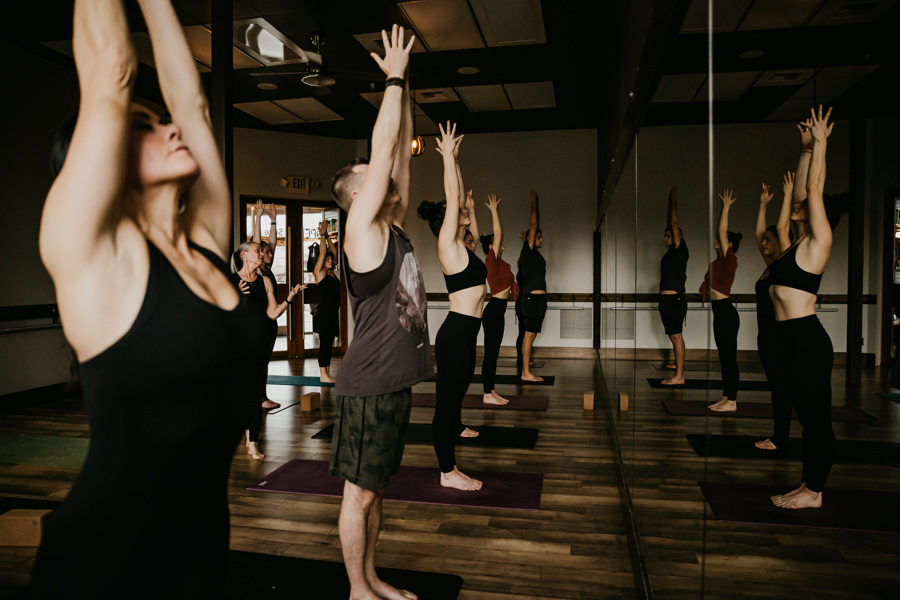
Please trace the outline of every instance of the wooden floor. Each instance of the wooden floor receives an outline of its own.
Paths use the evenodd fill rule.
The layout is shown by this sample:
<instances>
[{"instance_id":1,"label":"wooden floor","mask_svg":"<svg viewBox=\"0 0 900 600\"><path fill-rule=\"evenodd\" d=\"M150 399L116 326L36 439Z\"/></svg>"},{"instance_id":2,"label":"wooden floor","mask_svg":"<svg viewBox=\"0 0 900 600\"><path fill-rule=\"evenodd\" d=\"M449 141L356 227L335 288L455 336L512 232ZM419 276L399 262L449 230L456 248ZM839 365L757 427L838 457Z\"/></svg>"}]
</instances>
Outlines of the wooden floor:
<instances>
[{"instance_id":1,"label":"wooden floor","mask_svg":"<svg viewBox=\"0 0 900 600\"><path fill-rule=\"evenodd\" d=\"M463 577L462 600L640 598L626 527L606 408L592 412L582 411L582 392L601 388L601 366L609 393L629 393L630 411L616 414L615 426L634 506L644 562L656 598L894 598L900 582L900 535L715 522L696 484L701 480L784 484L787 490L799 481L799 462L697 458L685 440L685 434L701 432L769 435L771 424L764 420L670 416L660 404L663 397L706 400L707 391L652 390L645 378L661 376L648 361L547 359L540 373L557 375L556 385L524 388L524 393L551 396L548 412L465 410L466 424L535 427L540 430L536 449L461 448L457 451L460 468L544 473L541 511L531 512L386 502L378 556L379 566L452 573ZM264 462L250 461L239 448L231 473L232 548L244 551L341 561L337 523L340 499L248 491L247 487L291 458L328 459L330 441L310 438L333 420L333 388L324 388L322 410L306 415L296 406L266 417L263 432ZM860 391L846 398L843 369L834 370L834 404L852 404L878 417L875 423L835 423L837 438L900 442L900 405L873 395L887 384L887 369L866 369ZM88 437L86 418L78 403L64 400L0 415L0 432ZM77 469L0 464L0 494L63 498L77 475ZM900 491L900 466L835 465L828 484L835 487ZM27 583L35 549L0 547L0 598ZM317 365L311 360L273 362L270 374L317 374ZM406 465L437 466L430 446L409 445L403 458ZM269 396L286 405L312 389L270 385ZM412 422L430 422L432 408L413 408ZM741 401L767 401L767 392L741 392ZM745 377L755 380L763 376L749 367ZM434 383L422 383L415 391L433 391ZM866 510L865 495L860 493L859 510Z\"/></svg>"}]
</instances>

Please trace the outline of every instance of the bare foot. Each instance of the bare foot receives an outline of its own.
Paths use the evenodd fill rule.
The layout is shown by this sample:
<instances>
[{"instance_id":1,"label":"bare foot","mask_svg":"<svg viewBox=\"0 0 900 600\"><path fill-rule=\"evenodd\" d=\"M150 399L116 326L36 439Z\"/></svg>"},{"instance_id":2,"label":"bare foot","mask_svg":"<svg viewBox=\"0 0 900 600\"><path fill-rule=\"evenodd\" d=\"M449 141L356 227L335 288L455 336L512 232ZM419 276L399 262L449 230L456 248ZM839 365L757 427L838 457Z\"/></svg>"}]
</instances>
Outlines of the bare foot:
<instances>
[{"instance_id":1,"label":"bare foot","mask_svg":"<svg viewBox=\"0 0 900 600\"><path fill-rule=\"evenodd\" d=\"M249 430L245 430L244 437L242 440L247 447L249 447L250 443L250 439Z\"/></svg>"},{"instance_id":2,"label":"bare foot","mask_svg":"<svg viewBox=\"0 0 900 600\"><path fill-rule=\"evenodd\" d=\"M674 362L670 362L665 364L665 368L668 369L675 370L677 367L675 363Z\"/></svg>"},{"instance_id":3,"label":"bare foot","mask_svg":"<svg viewBox=\"0 0 900 600\"><path fill-rule=\"evenodd\" d=\"M535 375L532 373L523 371L521 376L521 380L525 381L542 382L543 378Z\"/></svg>"},{"instance_id":4,"label":"bare foot","mask_svg":"<svg viewBox=\"0 0 900 600\"><path fill-rule=\"evenodd\" d=\"M461 432L460 437L467 438L473 438L478 437L479 433L478 432L467 427L466 427L462 433Z\"/></svg>"},{"instance_id":5,"label":"bare foot","mask_svg":"<svg viewBox=\"0 0 900 600\"><path fill-rule=\"evenodd\" d=\"M662 385L670 386L677 385L683 385L685 382L683 376L678 378L674 377L669 378L661 381Z\"/></svg>"},{"instance_id":6,"label":"bare foot","mask_svg":"<svg viewBox=\"0 0 900 600\"><path fill-rule=\"evenodd\" d=\"M723 399L713 405L709 406L709 409L715 412L735 412L737 409L736 401L733 401L727 398L723 398Z\"/></svg>"},{"instance_id":7,"label":"bare foot","mask_svg":"<svg viewBox=\"0 0 900 600\"><path fill-rule=\"evenodd\" d=\"M379 597L388 600L417 600L418 596L406 590L400 590L384 582L373 575L370 579L367 574L368 582L372 590Z\"/></svg>"},{"instance_id":8,"label":"bare foot","mask_svg":"<svg viewBox=\"0 0 900 600\"><path fill-rule=\"evenodd\" d=\"M503 405L508 404L509 400L492 391L491 393L483 395L483 403L488 404L499 405Z\"/></svg>"},{"instance_id":9,"label":"bare foot","mask_svg":"<svg viewBox=\"0 0 900 600\"><path fill-rule=\"evenodd\" d=\"M329 376L320 376L320 382L325 383L335 383L336 381L335 377Z\"/></svg>"},{"instance_id":10,"label":"bare foot","mask_svg":"<svg viewBox=\"0 0 900 600\"><path fill-rule=\"evenodd\" d=\"M281 407L281 404L270 400L269 399L265 399L262 403L262 408L267 410Z\"/></svg>"},{"instance_id":11,"label":"bare foot","mask_svg":"<svg viewBox=\"0 0 900 600\"><path fill-rule=\"evenodd\" d=\"M776 450L777 448L775 444L768 438L764 439L766 440L762 440L755 443L755 447L762 450Z\"/></svg>"},{"instance_id":12,"label":"bare foot","mask_svg":"<svg viewBox=\"0 0 900 600\"><path fill-rule=\"evenodd\" d=\"M257 460L262 460L264 457L264 455L258 451L258 442L248 442L247 446L248 448L248 453L252 459Z\"/></svg>"},{"instance_id":13,"label":"bare foot","mask_svg":"<svg viewBox=\"0 0 900 600\"><path fill-rule=\"evenodd\" d=\"M800 487L793 490L784 494L781 494L770 497L774 504L779 505L779 502L781 502L785 499L793 496L802 492L806 490L806 484L802 482Z\"/></svg>"},{"instance_id":14,"label":"bare foot","mask_svg":"<svg viewBox=\"0 0 900 600\"><path fill-rule=\"evenodd\" d=\"M464 491L476 491L482 488L482 482L469 477L461 473L456 466L453 471L446 473L441 473L440 482L443 487L448 487L458 489Z\"/></svg>"},{"instance_id":15,"label":"bare foot","mask_svg":"<svg viewBox=\"0 0 900 600\"><path fill-rule=\"evenodd\" d=\"M822 505L822 492L815 493L804 486L803 490L793 494L784 496L780 501L773 500L774 504L782 508L792 509L815 508L820 508Z\"/></svg>"}]
</instances>

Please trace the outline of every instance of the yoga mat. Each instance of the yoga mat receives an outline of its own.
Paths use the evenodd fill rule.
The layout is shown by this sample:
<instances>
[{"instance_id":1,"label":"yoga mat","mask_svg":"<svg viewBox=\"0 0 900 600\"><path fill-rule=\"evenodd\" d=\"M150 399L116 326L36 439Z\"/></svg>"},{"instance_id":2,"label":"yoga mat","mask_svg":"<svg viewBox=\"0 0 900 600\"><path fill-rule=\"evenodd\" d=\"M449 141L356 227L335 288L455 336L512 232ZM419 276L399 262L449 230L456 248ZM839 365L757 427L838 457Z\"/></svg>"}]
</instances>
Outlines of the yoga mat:
<instances>
[{"instance_id":1,"label":"yoga mat","mask_svg":"<svg viewBox=\"0 0 900 600\"><path fill-rule=\"evenodd\" d=\"M555 376L551 375L539 375L544 378L542 382L522 381L517 375L505 374L497 374L495 377L495 384L527 385L541 385L552 386L555 382ZM470 383L483 383L482 374L474 374ZM426 381L433 382L437 380L435 375L425 380Z\"/></svg>"},{"instance_id":2,"label":"yoga mat","mask_svg":"<svg viewBox=\"0 0 900 600\"><path fill-rule=\"evenodd\" d=\"M322 382L318 377L308 376L286 375L268 375L267 380L267 385L281 385L304 386L327 387L334 387L335 384Z\"/></svg>"},{"instance_id":3,"label":"yoga mat","mask_svg":"<svg viewBox=\"0 0 900 600\"><path fill-rule=\"evenodd\" d=\"M344 563L235 551L230 551L229 555L226 582L226 598L237 600L260 599L294 600L301 598L320 600L346 600L350 595L350 587ZM456 575L388 568L377 568L378 576L390 585L413 592L420 598L431 600L456 600L464 580Z\"/></svg>"},{"instance_id":4,"label":"yoga mat","mask_svg":"<svg viewBox=\"0 0 900 600\"><path fill-rule=\"evenodd\" d=\"M549 398L545 396L503 395L503 397L510 401L504 405L487 404L482 401L484 395L480 394L467 394L463 400L462 408L496 409L511 410L529 410L546 411L548 406ZM425 407L431 407L435 406L435 393L412 393L412 406Z\"/></svg>"},{"instance_id":5,"label":"yoga mat","mask_svg":"<svg viewBox=\"0 0 900 600\"><path fill-rule=\"evenodd\" d=\"M0 463L26 464L46 466L80 468L83 464L86 456L90 439L53 436L3 433L0 436Z\"/></svg>"},{"instance_id":6,"label":"yoga mat","mask_svg":"<svg viewBox=\"0 0 900 600\"><path fill-rule=\"evenodd\" d=\"M401 466L400 471L391 478L383 499L403 502L523 510L539 510L543 474L464 470L467 475L483 481L483 489L476 492L464 491L442 487L439 482L439 468ZM328 475L329 461L294 459L283 465L249 488L253 490L329 496L342 496L344 480Z\"/></svg>"},{"instance_id":7,"label":"yoga mat","mask_svg":"<svg viewBox=\"0 0 900 600\"><path fill-rule=\"evenodd\" d=\"M719 521L848 530L900 533L900 493L879 491L838 489L829 487L824 490L823 507L816 509L782 509L771 503L770 496L790 491L791 485L763 485L731 483L698 482L708 503Z\"/></svg>"},{"instance_id":8,"label":"yoga mat","mask_svg":"<svg viewBox=\"0 0 900 600\"><path fill-rule=\"evenodd\" d=\"M721 380L694 379L685 379L685 384L669 386L661 383L663 379L648 378L647 381L652 388L659 389L700 389L723 390L723 385ZM767 381L757 380L741 380L738 385L738 389L744 391L768 391L769 389Z\"/></svg>"},{"instance_id":9,"label":"yoga mat","mask_svg":"<svg viewBox=\"0 0 900 600\"><path fill-rule=\"evenodd\" d=\"M497 364L498 368L516 368L517 364L516 358L498 358ZM537 360L536 361L532 361L531 368L536 369L543 368L546 362ZM479 358L476 363L476 366L481 367L483 364L483 359Z\"/></svg>"},{"instance_id":10,"label":"yoga mat","mask_svg":"<svg viewBox=\"0 0 900 600\"><path fill-rule=\"evenodd\" d=\"M890 393L884 392L886 393L877 393L878 396L885 398L892 401L896 403L900 403L900 394L894 393Z\"/></svg>"},{"instance_id":11,"label":"yoga mat","mask_svg":"<svg viewBox=\"0 0 900 600\"><path fill-rule=\"evenodd\" d=\"M801 438L790 438L785 456L780 449L773 451L757 449L754 444L765 436L688 434L686 437L692 448L698 456L709 457L752 459L779 459L800 460L802 455ZM834 459L834 463L892 466L900 466L900 444L895 443L860 440L836 440Z\"/></svg>"},{"instance_id":12,"label":"yoga mat","mask_svg":"<svg viewBox=\"0 0 900 600\"><path fill-rule=\"evenodd\" d=\"M673 415L688 416L703 416L708 414L714 417L761 418L772 418L771 403L753 402L743 402L739 401L737 411L731 412L719 412L708 410L710 403L703 401L688 401L673 399L663 399L662 403L668 412ZM832 421L865 422L877 420L875 417L855 407L845 406L832 406Z\"/></svg>"},{"instance_id":13,"label":"yoga mat","mask_svg":"<svg viewBox=\"0 0 900 600\"><path fill-rule=\"evenodd\" d=\"M685 371L706 371L719 372L720 368L720 364L717 359L709 362L699 361L685 361L684 368ZM739 368L741 373L764 373L762 366L757 363L740 363ZM672 372L676 369L670 369L666 367L667 362L655 362L650 365L657 371Z\"/></svg>"},{"instance_id":14,"label":"yoga mat","mask_svg":"<svg viewBox=\"0 0 900 600\"><path fill-rule=\"evenodd\" d=\"M538 433L538 429L494 426L471 426L480 434L474 438L466 438L460 437L457 441L457 446L492 447L519 449L535 449ZM433 443L431 423L410 423L406 433L406 444L430 445ZM332 440L334 425L332 424L315 434L311 439L323 439Z\"/></svg>"}]
</instances>

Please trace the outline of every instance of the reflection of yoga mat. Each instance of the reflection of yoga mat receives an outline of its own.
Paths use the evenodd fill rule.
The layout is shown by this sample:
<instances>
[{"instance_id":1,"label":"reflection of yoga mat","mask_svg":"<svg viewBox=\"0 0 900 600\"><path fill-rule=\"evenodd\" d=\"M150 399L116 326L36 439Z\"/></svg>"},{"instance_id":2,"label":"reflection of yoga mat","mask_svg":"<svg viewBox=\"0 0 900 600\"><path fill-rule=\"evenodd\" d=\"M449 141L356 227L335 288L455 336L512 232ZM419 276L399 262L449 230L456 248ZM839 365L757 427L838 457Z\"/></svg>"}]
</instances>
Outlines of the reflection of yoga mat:
<instances>
[{"instance_id":1,"label":"reflection of yoga mat","mask_svg":"<svg viewBox=\"0 0 900 600\"><path fill-rule=\"evenodd\" d=\"M780 451L761 450L754 447L754 442L764 439L764 436L687 434L687 439L696 454L704 457L768 459L786 458L799 461L802 455L801 442L800 438L790 438L786 457L780 456ZM896 443L856 440L836 440L834 460L836 463L890 466L900 466L900 444Z\"/></svg>"},{"instance_id":2,"label":"reflection of yoga mat","mask_svg":"<svg viewBox=\"0 0 900 600\"><path fill-rule=\"evenodd\" d=\"M350 595L350 587L345 568L343 563L236 551L230 551L228 562L225 598L239 600L251 598L262 598L274 600L304 598L320 600L346 600ZM461 577L454 575L378 567L378 574L381 579L395 587L413 592L421 598L440 600L453 600L457 598L463 582Z\"/></svg>"},{"instance_id":3,"label":"reflection of yoga mat","mask_svg":"<svg viewBox=\"0 0 900 600\"><path fill-rule=\"evenodd\" d=\"M538 429L491 426L471 426L480 434L474 438L458 438L457 446L493 447L519 449L535 449L538 433ZM410 423L407 430L406 439L406 444L420 444L429 445L433 444L432 431L432 425L424 423ZM332 424L315 434L311 439L331 439L333 435L334 425Z\"/></svg>"},{"instance_id":4,"label":"reflection of yoga mat","mask_svg":"<svg viewBox=\"0 0 900 600\"><path fill-rule=\"evenodd\" d=\"M79 468L83 465L90 439L39 435L15 434L2 433L0 437L0 463L28 464L46 466Z\"/></svg>"},{"instance_id":5,"label":"reflection of yoga mat","mask_svg":"<svg viewBox=\"0 0 900 600\"><path fill-rule=\"evenodd\" d=\"M896 393L877 393L878 396L885 398L892 401L896 403L900 403L900 394Z\"/></svg>"},{"instance_id":6,"label":"reflection of yoga mat","mask_svg":"<svg viewBox=\"0 0 900 600\"><path fill-rule=\"evenodd\" d=\"M440 471L436 468L401 466L400 471L390 479L384 496L384 500L445 505L526 510L539 510L543 474L464 470L466 474L483 482L483 489L474 493L440 486ZM328 461L294 459L283 465L249 488L253 490L341 497L345 480L328 475Z\"/></svg>"},{"instance_id":7,"label":"reflection of yoga mat","mask_svg":"<svg viewBox=\"0 0 900 600\"><path fill-rule=\"evenodd\" d=\"M731 412L718 412L709 410L710 403L703 401L688 401L673 399L665 399L661 401L669 413L673 415L688 416L703 416L708 414L713 417L762 418L772 418L771 403L751 402L737 402L737 411ZM832 421L865 422L876 420L872 415L855 407L845 406L832 406Z\"/></svg>"},{"instance_id":8,"label":"reflection of yoga mat","mask_svg":"<svg viewBox=\"0 0 900 600\"><path fill-rule=\"evenodd\" d=\"M484 395L480 394L467 394L463 400L462 408L498 409L513 410L530 410L545 411L547 410L549 398L545 396L503 395L503 397L510 401L504 405L487 404L482 401ZM431 407L435 406L435 393L412 393L412 405L420 407Z\"/></svg>"},{"instance_id":9,"label":"reflection of yoga mat","mask_svg":"<svg viewBox=\"0 0 900 600\"><path fill-rule=\"evenodd\" d=\"M722 521L834 529L900 533L900 493L879 491L825 488L822 508L797 510L779 508L772 504L770 496L790 491L791 485L763 485L728 483L698 482L717 520Z\"/></svg>"},{"instance_id":10,"label":"reflection of yoga mat","mask_svg":"<svg viewBox=\"0 0 900 600\"><path fill-rule=\"evenodd\" d=\"M281 385L304 386L327 387L334 387L334 383L329 383L321 382L318 377L308 376L286 375L268 375L267 380L267 385Z\"/></svg>"},{"instance_id":11,"label":"reflection of yoga mat","mask_svg":"<svg viewBox=\"0 0 900 600\"><path fill-rule=\"evenodd\" d=\"M498 368L516 368L516 358L498 358L497 364ZM544 364L544 361L536 360L532 361L531 368L536 369L543 368ZM483 364L483 359L478 358L476 365L480 368Z\"/></svg>"},{"instance_id":12,"label":"reflection of yoga mat","mask_svg":"<svg viewBox=\"0 0 900 600\"><path fill-rule=\"evenodd\" d=\"M685 361L684 368L685 371L707 371L717 373L720 369L720 364L717 359L709 362L699 361ZM740 363L739 368L741 373L764 373L762 366L757 363ZM655 362L650 365L657 371L663 371L672 373L676 370L667 368L665 362Z\"/></svg>"},{"instance_id":13,"label":"reflection of yoga mat","mask_svg":"<svg viewBox=\"0 0 900 600\"><path fill-rule=\"evenodd\" d=\"M495 383L498 384L525 385L545 385L550 386L554 385L555 380L555 376L551 375L539 375L544 379L541 382L523 381L516 375L506 374L507 375L497 374L495 377ZM481 374L474 374L470 383L483 383ZM424 381L432 382L436 381L436 376L433 376Z\"/></svg>"},{"instance_id":14,"label":"reflection of yoga mat","mask_svg":"<svg viewBox=\"0 0 900 600\"><path fill-rule=\"evenodd\" d=\"M692 379L685 379L685 384L671 386L662 384L663 379L658 379L648 378L647 381L652 388L659 389L700 389L723 390L722 380ZM744 391L767 391L769 390L767 381L755 380L741 380L738 385L738 389Z\"/></svg>"}]
</instances>

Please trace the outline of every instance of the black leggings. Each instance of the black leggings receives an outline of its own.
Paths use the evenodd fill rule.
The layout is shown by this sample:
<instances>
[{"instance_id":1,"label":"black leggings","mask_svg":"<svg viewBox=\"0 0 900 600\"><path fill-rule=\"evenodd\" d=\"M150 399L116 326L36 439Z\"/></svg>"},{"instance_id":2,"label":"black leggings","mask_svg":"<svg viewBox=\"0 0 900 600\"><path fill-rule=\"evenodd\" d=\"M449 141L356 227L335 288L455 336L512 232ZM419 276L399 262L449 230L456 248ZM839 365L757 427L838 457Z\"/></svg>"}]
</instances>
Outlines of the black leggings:
<instances>
[{"instance_id":1,"label":"black leggings","mask_svg":"<svg viewBox=\"0 0 900 600\"><path fill-rule=\"evenodd\" d=\"M723 393L729 400L736 401L739 381L739 370L737 360L737 337L740 325L739 315L730 298L718 300L712 300L711 304L713 315L713 330L720 363L723 382Z\"/></svg>"},{"instance_id":2,"label":"black leggings","mask_svg":"<svg viewBox=\"0 0 900 600\"><path fill-rule=\"evenodd\" d=\"M318 363L319 367L327 367L330 365L334 341L337 336L338 330L337 320L330 316L326 318L320 318L318 323L319 337Z\"/></svg>"},{"instance_id":3,"label":"black leggings","mask_svg":"<svg viewBox=\"0 0 900 600\"><path fill-rule=\"evenodd\" d=\"M485 394L490 394L495 387L495 381L497 362L505 328L505 316L508 300L495 297L491 297L490 301L484 309L482 317L482 324L484 331L484 356L482 368L483 388Z\"/></svg>"},{"instance_id":4,"label":"black leggings","mask_svg":"<svg viewBox=\"0 0 900 600\"><path fill-rule=\"evenodd\" d=\"M835 438L832 426L831 403L832 398L831 375L834 359L833 347L829 336L815 315L775 322L776 355L774 359L776 378L788 395L802 427L802 457L803 469L802 480L810 490L817 493L823 490L833 462Z\"/></svg>"},{"instance_id":5,"label":"black leggings","mask_svg":"<svg viewBox=\"0 0 900 600\"><path fill-rule=\"evenodd\" d=\"M470 384L475 368L477 335L481 325L480 319L451 311L440 328L435 339L436 383L436 405L432 425L433 445L442 473L450 473L456 465L455 454L456 441L465 428L461 421L461 410L462 402Z\"/></svg>"},{"instance_id":6,"label":"black leggings","mask_svg":"<svg viewBox=\"0 0 900 600\"><path fill-rule=\"evenodd\" d=\"M792 408L790 398L784 387L784 382L778 377L776 360L778 356L777 341L773 323L767 325L759 324L759 334L757 339L759 355L771 392L771 400L774 422L774 433L770 439L775 445L779 456L787 456L792 414Z\"/></svg>"}]
</instances>

